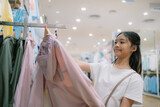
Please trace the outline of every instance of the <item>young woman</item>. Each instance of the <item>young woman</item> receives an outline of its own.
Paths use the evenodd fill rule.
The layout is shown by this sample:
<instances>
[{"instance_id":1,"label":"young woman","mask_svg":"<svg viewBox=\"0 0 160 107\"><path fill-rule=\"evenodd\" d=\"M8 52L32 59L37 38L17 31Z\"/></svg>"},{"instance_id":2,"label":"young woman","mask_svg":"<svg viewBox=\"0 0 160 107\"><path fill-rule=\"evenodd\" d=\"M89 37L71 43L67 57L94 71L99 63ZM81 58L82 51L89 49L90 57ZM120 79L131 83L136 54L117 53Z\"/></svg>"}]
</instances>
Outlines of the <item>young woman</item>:
<instances>
[{"instance_id":1,"label":"young woman","mask_svg":"<svg viewBox=\"0 0 160 107\"><path fill-rule=\"evenodd\" d=\"M99 63L87 63L76 60L76 61L82 70L91 73L91 76L94 81L94 87L96 91L99 95L102 101L105 103L109 95L117 83L123 78L127 75L133 72L137 72L135 73L134 73L123 81L117 88L112 95L107 104L106 107L131 107L133 103L142 103L143 85L143 81L140 75L142 70L141 63L140 41L140 38L138 34L134 32L121 32L117 37L114 44L114 53L116 57L116 58L113 64Z\"/></svg>"}]
</instances>

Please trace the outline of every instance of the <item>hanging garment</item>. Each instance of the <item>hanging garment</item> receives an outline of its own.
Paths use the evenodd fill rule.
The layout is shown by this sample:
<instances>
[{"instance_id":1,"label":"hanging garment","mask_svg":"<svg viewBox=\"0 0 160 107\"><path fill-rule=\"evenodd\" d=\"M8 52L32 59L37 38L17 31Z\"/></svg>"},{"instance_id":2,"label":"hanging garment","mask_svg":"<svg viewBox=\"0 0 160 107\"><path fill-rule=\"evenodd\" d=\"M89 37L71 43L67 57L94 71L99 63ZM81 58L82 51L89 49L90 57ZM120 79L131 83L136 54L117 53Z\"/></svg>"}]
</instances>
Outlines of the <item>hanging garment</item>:
<instances>
[{"instance_id":1,"label":"hanging garment","mask_svg":"<svg viewBox=\"0 0 160 107\"><path fill-rule=\"evenodd\" d=\"M149 77L149 92L152 92L152 84L151 77Z\"/></svg>"},{"instance_id":2,"label":"hanging garment","mask_svg":"<svg viewBox=\"0 0 160 107\"><path fill-rule=\"evenodd\" d=\"M20 38L17 40L16 47L17 52L15 53L16 55L15 54L16 57L14 62L13 71L11 72L13 72L11 77L10 84L11 86L9 87L13 90L11 91L9 92L11 92L10 97L11 98L10 101L10 107L14 106L13 105L14 97L16 89L16 87L18 83L19 78L21 71L21 67L22 61L24 50L24 46L25 40L22 38Z\"/></svg>"},{"instance_id":3,"label":"hanging garment","mask_svg":"<svg viewBox=\"0 0 160 107\"><path fill-rule=\"evenodd\" d=\"M13 20L12 11L9 3L8 0L0 0L0 21L4 21L13 22ZM3 34L4 38L7 36L12 34L13 28L12 26L4 26L3 30ZM0 26L0 28L1 30L3 26Z\"/></svg>"},{"instance_id":4,"label":"hanging garment","mask_svg":"<svg viewBox=\"0 0 160 107\"><path fill-rule=\"evenodd\" d=\"M157 77L156 76L152 76L150 80L151 82L151 92L155 94L157 94Z\"/></svg>"},{"instance_id":5,"label":"hanging garment","mask_svg":"<svg viewBox=\"0 0 160 107\"><path fill-rule=\"evenodd\" d=\"M26 16L26 12L24 8L20 7L19 9L12 9L12 13L14 22L18 22L23 23ZM23 31L24 31L24 27L16 26L12 27L16 30L15 31L16 38L19 38L22 30Z\"/></svg>"},{"instance_id":6,"label":"hanging garment","mask_svg":"<svg viewBox=\"0 0 160 107\"><path fill-rule=\"evenodd\" d=\"M34 2L35 4L34 0L29 0L29 5L31 10L34 10L35 7Z\"/></svg>"},{"instance_id":7,"label":"hanging garment","mask_svg":"<svg viewBox=\"0 0 160 107\"><path fill-rule=\"evenodd\" d=\"M16 52L15 46L16 48L16 39L11 37L6 37L3 42L2 46L0 50L0 105L3 107L8 107L9 105L9 84L10 86L9 79L11 73L12 75L12 69L13 69L12 65L14 62L15 57L13 57L14 53L16 53L15 50Z\"/></svg>"},{"instance_id":8,"label":"hanging garment","mask_svg":"<svg viewBox=\"0 0 160 107\"><path fill-rule=\"evenodd\" d=\"M156 71L157 65L157 55L151 55L150 57L149 55L150 63L149 61L150 65L149 66L151 71Z\"/></svg>"},{"instance_id":9,"label":"hanging garment","mask_svg":"<svg viewBox=\"0 0 160 107\"><path fill-rule=\"evenodd\" d=\"M1 46L1 45L3 41L3 35L0 35L0 48Z\"/></svg>"},{"instance_id":10,"label":"hanging garment","mask_svg":"<svg viewBox=\"0 0 160 107\"><path fill-rule=\"evenodd\" d=\"M160 77L159 79L159 93L160 91ZM160 96L160 95L159 94L159 96Z\"/></svg>"},{"instance_id":11,"label":"hanging garment","mask_svg":"<svg viewBox=\"0 0 160 107\"><path fill-rule=\"evenodd\" d=\"M16 38L9 36L7 36L4 40L1 47L0 52L0 103L1 107L12 107L13 103L13 100L17 84L19 77L19 76L21 69L21 64L23 52L23 48L24 40L20 38L20 39L17 40Z\"/></svg>"},{"instance_id":12,"label":"hanging garment","mask_svg":"<svg viewBox=\"0 0 160 107\"><path fill-rule=\"evenodd\" d=\"M149 89L149 83L150 77L146 75L144 78L144 91L147 91L148 93Z\"/></svg>"},{"instance_id":13,"label":"hanging garment","mask_svg":"<svg viewBox=\"0 0 160 107\"><path fill-rule=\"evenodd\" d=\"M43 38L43 42L41 44L39 53L37 57L37 61L39 65L39 67L34 84L32 90L30 98L29 107L42 107L43 105L43 94L46 87L48 90L51 101L53 107L86 107L86 105L89 105L89 107L104 107L103 103L100 99L91 85L91 81L85 75L81 70L77 64L73 61L71 57L64 49L59 41L55 39L56 37L52 35L48 34Z\"/></svg>"},{"instance_id":14,"label":"hanging garment","mask_svg":"<svg viewBox=\"0 0 160 107\"><path fill-rule=\"evenodd\" d=\"M26 39L25 46L25 51L23 57L21 72L20 76L16 90L14 98L14 102L13 107L27 107L27 106L29 99L30 92L31 88L32 78L32 73L34 66L34 61L35 61L33 56L34 52L34 49L35 43L32 37L30 36L29 35Z\"/></svg>"},{"instance_id":15,"label":"hanging garment","mask_svg":"<svg viewBox=\"0 0 160 107\"><path fill-rule=\"evenodd\" d=\"M32 9L30 9L29 14L30 14L28 18L28 22L31 23L37 23L35 22L39 21L40 15L39 16L39 11L38 0L32 0L29 2L33 2L32 6L30 4L31 7L35 7Z\"/></svg>"}]
</instances>

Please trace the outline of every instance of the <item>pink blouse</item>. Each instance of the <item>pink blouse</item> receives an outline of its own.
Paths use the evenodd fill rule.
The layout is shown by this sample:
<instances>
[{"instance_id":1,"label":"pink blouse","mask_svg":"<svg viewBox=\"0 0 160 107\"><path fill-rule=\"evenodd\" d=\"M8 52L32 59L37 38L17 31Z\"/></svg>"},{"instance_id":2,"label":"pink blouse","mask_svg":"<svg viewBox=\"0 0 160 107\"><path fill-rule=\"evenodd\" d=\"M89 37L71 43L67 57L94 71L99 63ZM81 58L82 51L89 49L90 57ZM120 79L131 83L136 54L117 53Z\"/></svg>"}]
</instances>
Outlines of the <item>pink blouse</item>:
<instances>
[{"instance_id":1,"label":"pink blouse","mask_svg":"<svg viewBox=\"0 0 160 107\"><path fill-rule=\"evenodd\" d=\"M29 107L42 107L43 105L43 95L45 88L47 88L49 93L50 99L53 107L86 107L87 105L90 107L105 107L103 103L98 96L93 88L91 84L91 82L81 70L78 65L74 62L72 58L64 49L61 43L57 40L55 36L48 34L43 38L43 42L41 44L39 53L37 57L37 61L39 65L39 67L34 84L32 90L29 103Z\"/></svg>"},{"instance_id":2,"label":"pink blouse","mask_svg":"<svg viewBox=\"0 0 160 107\"><path fill-rule=\"evenodd\" d=\"M35 59L33 58L34 52L33 54L34 50L35 43L32 37L30 36L29 35L26 39L25 44L25 49L23 57L22 64L21 72L18 83L16 89L15 95L14 98L14 102L13 107L28 107L30 93L31 89L32 77L32 72L34 67L34 63Z\"/></svg>"}]
</instances>

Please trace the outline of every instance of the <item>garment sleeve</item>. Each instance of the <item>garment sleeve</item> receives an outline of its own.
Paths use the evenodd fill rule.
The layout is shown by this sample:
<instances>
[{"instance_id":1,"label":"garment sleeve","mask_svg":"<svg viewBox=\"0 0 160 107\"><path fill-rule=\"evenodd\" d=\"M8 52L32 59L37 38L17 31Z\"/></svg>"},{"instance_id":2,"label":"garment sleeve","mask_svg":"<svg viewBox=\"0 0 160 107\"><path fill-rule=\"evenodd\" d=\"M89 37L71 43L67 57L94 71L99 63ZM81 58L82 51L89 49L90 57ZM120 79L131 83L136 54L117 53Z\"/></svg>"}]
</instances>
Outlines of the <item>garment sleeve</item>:
<instances>
[{"instance_id":1,"label":"garment sleeve","mask_svg":"<svg viewBox=\"0 0 160 107\"><path fill-rule=\"evenodd\" d=\"M142 104L143 98L143 81L140 75L138 74L134 74L136 75L132 75L132 76L127 87L124 97L128 98L135 101L135 104Z\"/></svg>"},{"instance_id":2,"label":"garment sleeve","mask_svg":"<svg viewBox=\"0 0 160 107\"><path fill-rule=\"evenodd\" d=\"M100 71L102 67L102 64L100 63L90 63L91 77L94 81L97 77L98 75L98 74Z\"/></svg>"}]
</instances>

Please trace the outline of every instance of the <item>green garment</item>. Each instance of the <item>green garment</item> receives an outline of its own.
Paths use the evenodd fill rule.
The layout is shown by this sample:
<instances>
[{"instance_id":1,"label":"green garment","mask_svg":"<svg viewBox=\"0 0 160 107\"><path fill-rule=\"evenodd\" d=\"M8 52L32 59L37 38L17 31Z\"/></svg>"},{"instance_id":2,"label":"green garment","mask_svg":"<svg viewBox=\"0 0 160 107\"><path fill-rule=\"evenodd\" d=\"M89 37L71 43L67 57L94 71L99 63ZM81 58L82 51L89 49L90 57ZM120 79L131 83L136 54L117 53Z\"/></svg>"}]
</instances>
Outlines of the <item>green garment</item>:
<instances>
[{"instance_id":1,"label":"green garment","mask_svg":"<svg viewBox=\"0 0 160 107\"><path fill-rule=\"evenodd\" d=\"M21 69L22 55L23 57L24 47L24 40L21 38L17 40L16 38L9 36L7 36L4 40L1 47L0 52L0 103L1 107L12 107L13 105L14 96L16 88L18 82Z\"/></svg>"},{"instance_id":2,"label":"green garment","mask_svg":"<svg viewBox=\"0 0 160 107\"><path fill-rule=\"evenodd\" d=\"M24 50L24 46L25 40L23 38L19 38L17 42L16 50L17 50L16 54L15 63L13 69L12 77L11 78L10 83L10 87L8 87L12 89L11 91L10 89L10 94L9 103L10 103L9 107L12 107L13 106L14 98L15 93L19 78L21 71L21 67L22 61Z\"/></svg>"}]
</instances>

